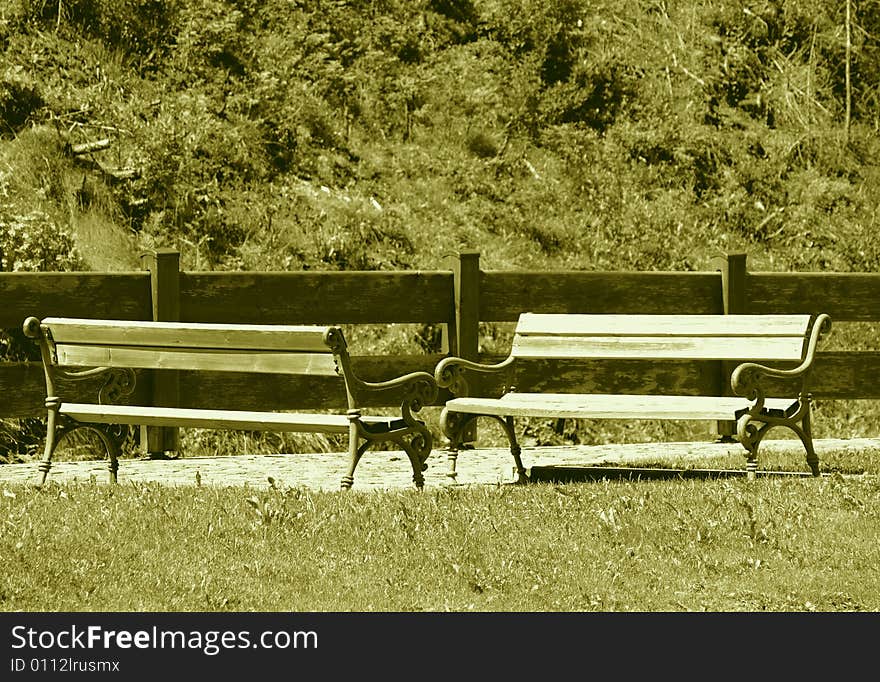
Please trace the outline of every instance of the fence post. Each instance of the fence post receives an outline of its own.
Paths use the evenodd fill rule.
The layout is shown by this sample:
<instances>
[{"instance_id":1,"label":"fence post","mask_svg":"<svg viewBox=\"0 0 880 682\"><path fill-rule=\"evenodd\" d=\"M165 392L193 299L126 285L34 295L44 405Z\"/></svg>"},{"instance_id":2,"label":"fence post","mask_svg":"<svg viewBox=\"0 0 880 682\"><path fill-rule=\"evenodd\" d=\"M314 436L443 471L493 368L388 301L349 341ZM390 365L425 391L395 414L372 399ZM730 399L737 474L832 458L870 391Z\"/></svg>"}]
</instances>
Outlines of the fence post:
<instances>
[{"instance_id":1,"label":"fence post","mask_svg":"<svg viewBox=\"0 0 880 682\"><path fill-rule=\"evenodd\" d=\"M160 248L142 255L142 262L151 275L152 317L154 321L177 322L180 317L180 253L174 249ZM141 427L141 445L151 458L163 458L166 451L177 451L179 447L179 429L175 427ZM176 371L153 372L152 383L152 405L174 407L179 405L179 377Z\"/></svg>"},{"instance_id":2,"label":"fence post","mask_svg":"<svg viewBox=\"0 0 880 682\"><path fill-rule=\"evenodd\" d=\"M479 262L480 254L477 250L461 251L453 267L455 319L455 355L473 361L479 361L480 282L480 267ZM473 443L476 439L476 424L472 423L463 434L463 444Z\"/></svg>"},{"instance_id":3,"label":"fence post","mask_svg":"<svg viewBox=\"0 0 880 682\"><path fill-rule=\"evenodd\" d=\"M732 253L716 260L717 268L721 273L723 310L724 314L745 314L746 310L747 255L743 253ZM715 434L721 442L732 442L736 433L736 422L732 420L726 420L715 423ZM728 396L733 395L729 379L735 363L727 362L722 362L722 382L723 395Z\"/></svg>"}]
</instances>

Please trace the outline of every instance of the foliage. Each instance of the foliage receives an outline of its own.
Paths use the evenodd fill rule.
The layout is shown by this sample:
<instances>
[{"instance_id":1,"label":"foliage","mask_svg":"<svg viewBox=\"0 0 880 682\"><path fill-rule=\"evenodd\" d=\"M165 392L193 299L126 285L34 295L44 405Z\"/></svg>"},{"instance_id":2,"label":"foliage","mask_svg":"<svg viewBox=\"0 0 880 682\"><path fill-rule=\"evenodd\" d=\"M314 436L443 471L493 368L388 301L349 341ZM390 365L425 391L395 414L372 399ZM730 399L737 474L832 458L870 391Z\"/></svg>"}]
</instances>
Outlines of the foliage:
<instances>
[{"instance_id":1,"label":"foliage","mask_svg":"<svg viewBox=\"0 0 880 682\"><path fill-rule=\"evenodd\" d=\"M4 271L62 271L79 269L81 261L72 236L53 222L49 216L42 211L36 210L26 214L19 214L11 210L11 206L0 203L0 251L3 255Z\"/></svg>"},{"instance_id":2,"label":"foliage","mask_svg":"<svg viewBox=\"0 0 880 682\"><path fill-rule=\"evenodd\" d=\"M176 11L179 3L175 0L66 0L62 2L47 2L43 0L20 0L16 19L25 26L70 31L74 35L80 34L93 38L99 38L110 45L149 61L154 57L156 51L164 48L169 37L173 35L171 29L176 17Z\"/></svg>"},{"instance_id":3,"label":"foliage","mask_svg":"<svg viewBox=\"0 0 880 682\"><path fill-rule=\"evenodd\" d=\"M140 235L141 244L188 245L202 268L273 259L266 215L289 214L294 224L309 225L313 201L297 203L301 216L279 207L278 189L309 183L312 189L373 198L407 224L409 247L394 256L330 258L305 244L294 244L289 267L431 266L435 259L411 233L437 233L434 223L445 213L439 237L445 251L478 244L493 248L496 266L623 268L701 267L719 249L738 245L791 266L859 268L862 264L826 224L841 221L873 224L877 205L867 191L876 145L879 3L855 1L847 92L843 3L730 0L720 3L535 2L530 0L384 2L326 1L256 3L246 0L129 0L112 8L102 0L49 3L20 0L8 16L5 42L9 65L0 96L8 131L37 123L73 121L78 134L116 129L117 156L140 172L136 180L114 187L117 206L107 210ZM367 208L339 225L353 242L371 218ZM808 193L804 182L834 190L832 204L801 203ZM794 238L806 223L822 254L804 258L803 242ZM644 233L643 246L618 250L614 234ZM395 219L388 235L369 241L401 244ZM844 132L843 111L851 95L852 127Z\"/></svg>"}]
</instances>

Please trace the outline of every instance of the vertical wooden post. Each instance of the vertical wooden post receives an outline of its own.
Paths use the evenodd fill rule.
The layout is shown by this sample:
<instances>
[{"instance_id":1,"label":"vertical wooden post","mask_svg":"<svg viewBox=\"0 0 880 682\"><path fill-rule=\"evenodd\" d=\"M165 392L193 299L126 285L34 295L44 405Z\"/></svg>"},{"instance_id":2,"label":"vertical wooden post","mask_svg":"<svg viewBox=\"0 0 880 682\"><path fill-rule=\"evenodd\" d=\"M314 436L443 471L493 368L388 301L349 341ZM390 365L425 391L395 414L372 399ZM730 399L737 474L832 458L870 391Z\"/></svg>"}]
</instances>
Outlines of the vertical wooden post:
<instances>
[{"instance_id":1,"label":"vertical wooden post","mask_svg":"<svg viewBox=\"0 0 880 682\"><path fill-rule=\"evenodd\" d=\"M142 254L142 261L151 274L152 316L154 321L177 322L180 317L180 271L179 267L180 253L174 249L161 248ZM165 451L177 451L179 447L179 431L177 427L141 427L141 445L151 458L163 458ZM158 371L153 373L153 384L152 395L153 405L160 406L174 407L179 405L179 375L173 371Z\"/></svg>"},{"instance_id":2,"label":"vertical wooden post","mask_svg":"<svg viewBox=\"0 0 880 682\"><path fill-rule=\"evenodd\" d=\"M457 333L455 296L453 292L453 304L448 321L441 324L441 347L440 352L445 355L457 356ZM458 257L453 255L443 257L442 262L453 274L453 280L452 285L454 290L456 280L454 273L457 269Z\"/></svg>"},{"instance_id":3,"label":"vertical wooden post","mask_svg":"<svg viewBox=\"0 0 880 682\"><path fill-rule=\"evenodd\" d=\"M721 272L723 308L724 314L745 314L747 310L746 284L747 280L747 255L743 253L732 253L716 260L717 269ZM723 442L732 442L736 433L736 422L732 420L725 420L716 422L715 432L719 440ZM728 396L732 395L732 390L730 384L730 375L734 367L734 363L722 362L723 395Z\"/></svg>"},{"instance_id":4,"label":"vertical wooden post","mask_svg":"<svg viewBox=\"0 0 880 682\"><path fill-rule=\"evenodd\" d=\"M475 362L479 360L480 283L480 268L479 263L480 253L476 251L461 251L453 267L455 318L455 355ZM476 438L476 426L473 422L463 433L462 443L473 443Z\"/></svg>"}]
</instances>

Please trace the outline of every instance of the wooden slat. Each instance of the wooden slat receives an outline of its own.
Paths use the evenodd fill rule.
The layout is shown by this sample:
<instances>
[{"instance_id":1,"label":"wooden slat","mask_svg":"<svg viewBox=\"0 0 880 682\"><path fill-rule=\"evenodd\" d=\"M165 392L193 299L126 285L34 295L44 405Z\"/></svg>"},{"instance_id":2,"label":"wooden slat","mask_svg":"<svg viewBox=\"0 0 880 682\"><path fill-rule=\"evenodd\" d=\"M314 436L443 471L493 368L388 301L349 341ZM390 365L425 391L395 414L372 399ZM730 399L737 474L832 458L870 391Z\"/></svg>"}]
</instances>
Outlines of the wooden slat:
<instances>
[{"instance_id":1,"label":"wooden slat","mask_svg":"<svg viewBox=\"0 0 880 682\"><path fill-rule=\"evenodd\" d=\"M737 397L606 395L512 393L498 400L479 398L460 398L449 401L446 407L451 411L504 416L615 419L649 419L704 420L733 419L739 410L749 409L750 401ZM766 401L764 408L785 411L797 402L791 399L771 399Z\"/></svg>"},{"instance_id":2,"label":"wooden slat","mask_svg":"<svg viewBox=\"0 0 880 682\"><path fill-rule=\"evenodd\" d=\"M750 313L807 313L822 312L828 314L835 322L852 321L880 321L880 273L752 273L747 276L747 306Z\"/></svg>"},{"instance_id":3,"label":"wooden slat","mask_svg":"<svg viewBox=\"0 0 880 682\"><path fill-rule=\"evenodd\" d=\"M830 351L817 353L815 363L810 380L810 391L815 399L867 399L876 400L880 399L880 351ZM767 391L776 390L776 383L768 380Z\"/></svg>"},{"instance_id":4,"label":"wooden slat","mask_svg":"<svg viewBox=\"0 0 880 682\"><path fill-rule=\"evenodd\" d=\"M133 424L151 426L169 426L185 428L221 428L235 430L267 430L313 432L348 433L349 421L345 415L268 412L258 412L149 407L64 403L59 411L79 421L94 423L121 424Z\"/></svg>"},{"instance_id":5,"label":"wooden slat","mask_svg":"<svg viewBox=\"0 0 880 682\"><path fill-rule=\"evenodd\" d=\"M374 272L320 272L265 273L244 272L230 273L181 273L181 319L199 322L277 323L328 324L440 323L453 321L454 315L452 273L440 271Z\"/></svg>"},{"instance_id":6,"label":"wooden slat","mask_svg":"<svg viewBox=\"0 0 880 682\"><path fill-rule=\"evenodd\" d=\"M45 401L46 397L46 387L42 365L37 361L27 363L0 363L0 418L46 417ZM86 402L95 401L99 390L103 384L103 377L74 382L58 381L59 392L69 400ZM149 400L149 381L144 372L135 370L138 377L134 394L127 397L136 404L146 404Z\"/></svg>"},{"instance_id":7,"label":"wooden slat","mask_svg":"<svg viewBox=\"0 0 880 682\"><path fill-rule=\"evenodd\" d=\"M200 349L157 348L126 346L95 346L56 344L58 364L76 366L128 367L150 369L178 369L293 374L315 374L331 376L337 374L332 354L288 353L277 351L244 351L230 352Z\"/></svg>"},{"instance_id":8,"label":"wooden slat","mask_svg":"<svg viewBox=\"0 0 880 682\"><path fill-rule=\"evenodd\" d=\"M488 387L481 381L482 377L474 376L471 382L473 389L470 395L499 396L498 391L505 385L513 385L519 390L527 392L560 392L636 394L697 395L722 395L723 390L720 362L713 360L612 360L599 359L595 360L542 359L519 363L514 377L504 377L500 385ZM494 387L494 393L485 391Z\"/></svg>"},{"instance_id":9,"label":"wooden slat","mask_svg":"<svg viewBox=\"0 0 880 682\"><path fill-rule=\"evenodd\" d=\"M485 322L515 321L524 310L538 313L627 314L722 314L723 306L720 273L666 272L589 272L585 271L519 272L486 271L482 273L480 288L480 319Z\"/></svg>"},{"instance_id":10,"label":"wooden slat","mask_svg":"<svg viewBox=\"0 0 880 682\"><path fill-rule=\"evenodd\" d=\"M515 385L521 391L557 392L561 391L696 395L720 395L721 387L717 362L672 360L661 362L630 360L596 360L572 361L549 359L529 361L516 370L487 375L470 374L468 378L472 395L501 397L505 386ZM210 406L225 409L259 410L282 409L344 409L346 402L337 377L306 375L282 375L203 371L197 372L181 371L181 405L187 407ZM880 351L819 351L810 386L816 400L880 400ZM0 418L45 417L45 384L40 363L0 363ZM442 355L430 355L355 357L353 361L357 375L373 381L387 379L399 373L422 370L431 372ZM62 383L64 397L79 402L95 400L97 385L92 382ZM364 407L399 407L401 394L389 391L365 395ZM148 404L149 376L139 376L135 395L128 398L133 404ZM767 380L766 387L769 395L778 396L792 391L792 383ZM504 357L483 355L480 362L498 363ZM442 390L434 405L441 405L451 396Z\"/></svg>"},{"instance_id":11,"label":"wooden slat","mask_svg":"<svg viewBox=\"0 0 880 682\"><path fill-rule=\"evenodd\" d=\"M44 417L46 413L45 407L46 387L42 364L38 362L20 362L18 363L0 363L0 418Z\"/></svg>"},{"instance_id":12,"label":"wooden slat","mask_svg":"<svg viewBox=\"0 0 880 682\"><path fill-rule=\"evenodd\" d=\"M347 405L346 395L338 377L306 375L284 375L206 372L185 372L181 373L181 405L187 407L209 406L227 409L345 409ZM355 374L365 381L380 382L409 372L422 371L432 373L441 355L353 356L352 361ZM392 407L398 411L405 392L401 389L362 393L361 408ZM449 396L448 392L441 390L434 404L442 404Z\"/></svg>"},{"instance_id":13,"label":"wooden slat","mask_svg":"<svg viewBox=\"0 0 880 682\"><path fill-rule=\"evenodd\" d=\"M323 338L326 327L295 325L200 324L194 323L75 319L65 318L47 318L41 322L49 327L53 341L57 343L88 344L122 346L140 346L213 349L230 350L234 349L298 351L324 353L331 353Z\"/></svg>"},{"instance_id":14,"label":"wooden slat","mask_svg":"<svg viewBox=\"0 0 880 682\"><path fill-rule=\"evenodd\" d=\"M518 358L593 358L720 359L791 360L801 358L803 349L803 339L796 337L773 337L769 338L747 337L621 337L516 336L513 343L512 354Z\"/></svg>"},{"instance_id":15,"label":"wooden slat","mask_svg":"<svg viewBox=\"0 0 880 682\"><path fill-rule=\"evenodd\" d=\"M517 334L559 335L566 336L590 335L613 336L689 336L693 337L712 336L738 337L743 336L793 336L802 339L809 328L810 315L615 315L580 315L524 313L520 317L516 329Z\"/></svg>"},{"instance_id":16,"label":"wooden slat","mask_svg":"<svg viewBox=\"0 0 880 682\"><path fill-rule=\"evenodd\" d=\"M196 408L208 406L218 409L239 410L346 410L347 404L345 392L339 376L263 374L240 372L194 371L182 370L180 374L180 407ZM0 418L45 417L45 384L41 363L0 363ZM365 380L380 381L413 371L433 371L441 356L434 354L401 356L365 356L351 358L356 374ZM59 382L59 391L65 399L75 402L95 402L101 380L82 382ZM399 409L404 392L399 389L364 394L363 408L383 407ZM138 375L135 394L126 398L130 404L149 405L151 378L149 371L136 370ZM450 395L442 390L434 404L441 405Z\"/></svg>"},{"instance_id":17,"label":"wooden slat","mask_svg":"<svg viewBox=\"0 0 880 682\"><path fill-rule=\"evenodd\" d=\"M42 273L0 273L0 328L9 329L14 328L19 329L27 316L42 317L61 316L135 320L140 319L151 319L151 302L150 275L146 272L122 273Z\"/></svg>"}]
</instances>

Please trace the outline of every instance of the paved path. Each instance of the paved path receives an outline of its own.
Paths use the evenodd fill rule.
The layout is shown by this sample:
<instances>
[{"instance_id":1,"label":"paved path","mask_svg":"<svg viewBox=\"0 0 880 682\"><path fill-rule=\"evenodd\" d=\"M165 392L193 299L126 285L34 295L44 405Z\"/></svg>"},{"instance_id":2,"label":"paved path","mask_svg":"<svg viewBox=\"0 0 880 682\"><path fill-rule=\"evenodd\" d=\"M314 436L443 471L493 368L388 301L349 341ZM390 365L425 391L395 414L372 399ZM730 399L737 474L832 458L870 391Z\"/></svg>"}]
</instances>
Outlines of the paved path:
<instances>
[{"instance_id":1,"label":"paved path","mask_svg":"<svg viewBox=\"0 0 880 682\"><path fill-rule=\"evenodd\" d=\"M337 490L346 466L347 455L340 453L304 453L269 455L243 455L220 457L191 457L169 460L125 459L120 461L119 482L157 482L170 485L195 485L198 477L201 485L245 485L265 489L271 476L279 486L303 487L319 490ZM743 450L739 444L688 442L585 446L564 446L523 448L524 466L588 466L607 465L638 466L640 462L657 461L660 452L664 461L692 456L728 458L734 453L744 465ZM446 476L448 466L445 453L438 450L431 456L425 478L425 488L455 485L504 483L512 480L512 459L505 448L480 448L462 452L458 461L458 477L454 482ZM402 452L369 451L357 466L354 490L396 489L413 487L408 457ZM93 478L101 484L108 480L106 461L55 462L49 476L50 481L88 481ZM829 450L880 450L880 438L816 440L815 447L820 458ZM0 465L0 482L37 482L37 464L33 462ZM762 450L792 451L793 457L803 457L802 445L794 439L763 442Z\"/></svg>"}]
</instances>

